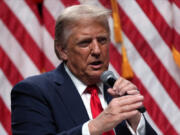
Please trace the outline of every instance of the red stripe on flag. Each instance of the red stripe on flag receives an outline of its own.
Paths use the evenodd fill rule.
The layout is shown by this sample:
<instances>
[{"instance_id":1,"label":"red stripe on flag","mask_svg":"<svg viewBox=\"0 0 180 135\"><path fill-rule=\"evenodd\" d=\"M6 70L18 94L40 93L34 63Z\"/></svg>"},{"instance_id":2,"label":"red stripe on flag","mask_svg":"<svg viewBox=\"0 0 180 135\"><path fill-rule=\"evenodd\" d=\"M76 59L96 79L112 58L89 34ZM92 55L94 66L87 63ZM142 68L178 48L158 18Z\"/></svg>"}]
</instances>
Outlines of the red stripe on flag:
<instances>
[{"instance_id":1,"label":"red stripe on flag","mask_svg":"<svg viewBox=\"0 0 180 135\"><path fill-rule=\"evenodd\" d=\"M180 8L180 0L171 0L178 6L176 7Z\"/></svg>"},{"instance_id":2,"label":"red stripe on flag","mask_svg":"<svg viewBox=\"0 0 180 135\"><path fill-rule=\"evenodd\" d=\"M42 23L43 25L42 19L40 15L40 12L38 10L38 3L33 2L35 1L29 0L25 0L26 4L29 6L36 16L37 18L41 25Z\"/></svg>"},{"instance_id":3,"label":"red stripe on flag","mask_svg":"<svg viewBox=\"0 0 180 135\"><path fill-rule=\"evenodd\" d=\"M135 47L136 49L149 66L159 80L166 90L166 91L177 105L180 109L179 95L180 95L179 87L172 77L170 76L168 72L165 68L164 66L153 51L149 45L137 29L131 21L126 14L121 8L122 7L118 6L121 19L122 28L123 30L129 38ZM100 0L103 3L105 3L109 5L111 3L106 3L110 1ZM103 6L107 7L106 5ZM174 94L175 93L177 94Z\"/></svg>"},{"instance_id":4,"label":"red stripe on flag","mask_svg":"<svg viewBox=\"0 0 180 135\"><path fill-rule=\"evenodd\" d=\"M117 50L111 42L109 50L110 54L110 61L113 66L117 72L121 75L121 69L122 57L118 51Z\"/></svg>"},{"instance_id":5,"label":"red stripe on flag","mask_svg":"<svg viewBox=\"0 0 180 135\"><path fill-rule=\"evenodd\" d=\"M156 102L151 96L145 88L137 76L134 76L133 81L132 79L133 84L134 82L140 90L140 91L144 96L145 97L144 104L147 109L148 112L153 120L154 121L155 121L158 127L164 134L165 135L178 135L177 131L174 128L169 122L167 118L156 103Z\"/></svg>"},{"instance_id":6,"label":"red stripe on flag","mask_svg":"<svg viewBox=\"0 0 180 135\"><path fill-rule=\"evenodd\" d=\"M0 121L3 127L6 131L8 134L9 135L11 135L12 134L11 129L11 113L10 112L3 101L1 97L0 98Z\"/></svg>"},{"instance_id":7,"label":"red stripe on flag","mask_svg":"<svg viewBox=\"0 0 180 135\"><path fill-rule=\"evenodd\" d=\"M179 51L180 54L180 33L177 32L176 29L173 29L174 38L174 42L173 42L175 47L177 51ZM178 0L172 0L176 5L179 9L180 12L180 1ZM177 19L177 20L180 18L174 18L174 20ZM174 17L176 17L175 15ZM174 12L175 12L175 11L174 10Z\"/></svg>"},{"instance_id":8,"label":"red stripe on flag","mask_svg":"<svg viewBox=\"0 0 180 135\"><path fill-rule=\"evenodd\" d=\"M23 78L22 76L16 67L13 63L9 58L6 53L5 53L1 47L0 48L0 67L5 75L6 75L7 79L11 82L12 85L14 85L18 82L24 79Z\"/></svg>"},{"instance_id":9,"label":"red stripe on flag","mask_svg":"<svg viewBox=\"0 0 180 135\"><path fill-rule=\"evenodd\" d=\"M170 48L171 48L173 39L172 39L173 34L172 30L158 11L152 2L153 1L142 0L138 0L135 2L137 2L146 15L151 21L151 22L156 28L159 33L163 39L169 47Z\"/></svg>"},{"instance_id":10,"label":"red stripe on flag","mask_svg":"<svg viewBox=\"0 0 180 135\"><path fill-rule=\"evenodd\" d=\"M180 35L178 33L177 35L177 31L176 33L174 29L173 32L174 30L174 44L175 48L179 51L180 54Z\"/></svg>"},{"instance_id":11,"label":"red stripe on flag","mask_svg":"<svg viewBox=\"0 0 180 135\"><path fill-rule=\"evenodd\" d=\"M43 21L46 28L48 32L49 32L53 39L54 39L55 33L55 20L49 12L45 6L43 6L43 12L42 10L43 14Z\"/></svg>"},{"instance_id":12,"label":"red stripe on flag","mask_svg":"<svg viewBox=\"0 0 180 135\"><path fill-rule=\"evenodd\" d=\"M30 57L36 65L40 71L43 71L45 69L47 71L54 69L54 66L52 64L40 49L36 43L34 41L27 31L21 23L16 17L14 14L4 2L1 2L0 7L1 10L0 15L1 18L4 23L8 28L20 44L22 47ZM8 14L9 15L4 15L4 14Z\"/></svg>"}]
</instances>

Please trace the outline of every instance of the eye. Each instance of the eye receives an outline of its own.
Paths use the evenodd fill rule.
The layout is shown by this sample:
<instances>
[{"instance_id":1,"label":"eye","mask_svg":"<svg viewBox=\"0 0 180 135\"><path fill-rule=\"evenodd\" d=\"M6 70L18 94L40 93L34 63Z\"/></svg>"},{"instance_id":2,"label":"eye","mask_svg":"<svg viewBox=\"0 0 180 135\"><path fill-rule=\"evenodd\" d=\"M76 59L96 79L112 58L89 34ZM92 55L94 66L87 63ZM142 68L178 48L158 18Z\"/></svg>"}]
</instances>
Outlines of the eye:
<instances>
[{"instance_id":1,"label":"eye","mask_svg":"<svg viewBox=\"0 0 180 135\"><path fill-rule=\"evenodd\" d=\"M97 37L97 39L98 43L102 44L102 45L107 43L109 41L107 37L103 36L99 37Z\"/></svg>"},{"instance_id":2,"label":"eye","mask_svg":"<svg viewBox=\"0 0 180 135\"><path fill-rule=\"evenodd\" d=\"M81 47L85 47L89 46L89 45L92 41L92 39L85 39L83 40L78 42L77 45Z\"/></svg>"}]
</instances>

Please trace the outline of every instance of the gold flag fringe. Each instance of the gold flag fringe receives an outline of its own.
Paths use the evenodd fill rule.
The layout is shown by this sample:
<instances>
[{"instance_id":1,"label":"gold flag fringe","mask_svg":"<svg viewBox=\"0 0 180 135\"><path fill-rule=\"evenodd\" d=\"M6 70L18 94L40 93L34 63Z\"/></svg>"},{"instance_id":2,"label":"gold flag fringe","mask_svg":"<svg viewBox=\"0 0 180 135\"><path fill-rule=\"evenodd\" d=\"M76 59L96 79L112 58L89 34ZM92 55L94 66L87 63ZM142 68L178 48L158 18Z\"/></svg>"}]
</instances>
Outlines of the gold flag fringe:
<instances>
[{"instance_id":1,"label":"gold flag fringe","mask_svg":"<svg viewBox=\"0 0 180 135\"><path fill-rule=\"evenodd\" d=\"M118 8L116 0L111 0L112 12L114 24L114 35L116 43L120 43L122 46L121 45L122 55L122 77L129 79L131 79L133 76L133 72L128 60L125 47L123 43L122 33L120 21L120 17L118 12Z\"/></svg>"}]
</instances>

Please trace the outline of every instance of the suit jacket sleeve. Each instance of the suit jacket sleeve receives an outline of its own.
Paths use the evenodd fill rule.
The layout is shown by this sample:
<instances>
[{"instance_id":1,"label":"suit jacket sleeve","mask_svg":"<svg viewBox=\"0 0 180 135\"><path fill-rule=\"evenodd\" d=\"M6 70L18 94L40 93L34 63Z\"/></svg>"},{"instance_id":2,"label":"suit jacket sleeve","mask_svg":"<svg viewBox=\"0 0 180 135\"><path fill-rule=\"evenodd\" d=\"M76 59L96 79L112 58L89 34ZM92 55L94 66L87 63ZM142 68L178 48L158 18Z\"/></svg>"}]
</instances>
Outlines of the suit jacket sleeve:
<instances>
[{"instance_id":1,"label":"suit jacket sleeve","mask_svg":"<svg viewBox=\"0 0 180 135\"><path fill-rule=\"evenodd\" d=\"M81 135L82 124L73 127L73 124L69 129L61 131L60 130L57 126L56 126L54 117L52 113L52 109L47 100L40 87L37 86L28 82L21 82L14 87L11 94L11 98L12 106L11 104L12 110L12 129L13 135ZM62 122L64 121L62 118ZM71 125L71 123L68 124Z\"/></svg>"}]
</instances>

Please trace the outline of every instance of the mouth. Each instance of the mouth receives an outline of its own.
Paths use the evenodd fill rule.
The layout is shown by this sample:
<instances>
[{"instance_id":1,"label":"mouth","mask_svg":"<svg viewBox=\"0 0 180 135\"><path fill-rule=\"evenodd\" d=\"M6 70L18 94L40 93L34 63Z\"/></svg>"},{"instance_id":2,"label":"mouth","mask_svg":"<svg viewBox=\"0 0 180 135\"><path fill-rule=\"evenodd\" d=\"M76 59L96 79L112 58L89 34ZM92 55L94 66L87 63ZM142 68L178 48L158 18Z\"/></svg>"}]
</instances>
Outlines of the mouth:
<instances>
[{"instance_id":1,"label":"mouth","mask_svg":"<svg viewBox=\"0 0 180 135\"><path fill-rule=\"evenodd\" d=\"M97 70L101 68L103 63L101 62L103 61L93 61L95 62L91 62L90 64L93 69Z\"/></svg>"}]
</instances>

